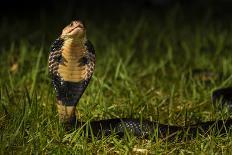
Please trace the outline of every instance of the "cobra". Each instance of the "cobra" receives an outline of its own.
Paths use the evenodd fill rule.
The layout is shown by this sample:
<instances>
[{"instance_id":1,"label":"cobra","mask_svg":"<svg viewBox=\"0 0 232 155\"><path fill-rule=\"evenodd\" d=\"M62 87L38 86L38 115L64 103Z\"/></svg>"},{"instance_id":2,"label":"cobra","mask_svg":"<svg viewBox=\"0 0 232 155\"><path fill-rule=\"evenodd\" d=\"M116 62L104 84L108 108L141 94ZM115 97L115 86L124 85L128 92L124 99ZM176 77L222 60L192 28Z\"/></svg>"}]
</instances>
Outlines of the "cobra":
<instances>
[{"instance_id":1,"label":"cobra","mask_svg":"<svg viewBox=\"0 0 232 155\"><path fill-rule=\"evenodd\" d=\"M77 120L75 115L76 107L90 80L94 71L96 58L94 48L91 42L86 38L86 29L82 22L77 20L78 21L73 21L63 29L62 33L58 39L52 44L49 57L49 72L56 95L57 101L56 103L60 121L65 125L68 130L74 127L81 127L85 123ZM122 118L114 118L116 119L111 119L96 121L91 121L89 125L90 125L94 136L99 137L99 135L109 135L114 133L120 137L124 136L127 130L136 136L145 138L155 134L162 138L169 136L174 137L174 136L183 137L183 135L190 137L194 137L197 133L206 134L210 129L215 128L219 129L220 133L224 133L231 128L232 123L232 119L224 120L203 122L194 125L186 126L173 126L145 120L142 121L138 119Z\"/></svg>"}]
</instances>

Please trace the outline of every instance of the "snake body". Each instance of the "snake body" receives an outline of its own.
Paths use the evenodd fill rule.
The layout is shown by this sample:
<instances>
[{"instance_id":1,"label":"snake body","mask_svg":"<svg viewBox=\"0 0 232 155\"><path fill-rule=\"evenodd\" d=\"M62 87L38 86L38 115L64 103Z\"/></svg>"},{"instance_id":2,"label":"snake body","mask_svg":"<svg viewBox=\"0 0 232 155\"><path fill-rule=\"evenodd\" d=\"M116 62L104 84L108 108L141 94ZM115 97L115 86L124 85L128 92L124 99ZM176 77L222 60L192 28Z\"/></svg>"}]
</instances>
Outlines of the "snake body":
<instances>
[{"instance_id":1,"label":"snake body","mask_svg":"<svg viewBox=\"0 0 232 155\"><path fill-rule=\"evenodd\" d=\"M55 90L57 100L56 104L60 120L64 123L67 129L74 127L81 128L79 127L87 128L86 123L77 120L75 114L76 106L89 83L95 67L95 53L94 48L90 41L86 37L86 29L81 21L74 21L64 28L60 37L54 41L51 47L49 58L49 71L53 86ZM117 119L112 119L96 121L91 121L88 128L94 136L98 137L102 135L109 135L115 133L120 137L124 136L128 131L136 136L148 138L151 135L157 135L162 138L170 136L177 136L182 137L187 134L188 137L194 137L198 133L206 134L210 128L217 127L215 128L221 129L219 133L223 133L232 127L232 120L228 120L210 121L188 126L172 126L146 120L123 118L115 118Z\"/></svg>"}]
</instances>

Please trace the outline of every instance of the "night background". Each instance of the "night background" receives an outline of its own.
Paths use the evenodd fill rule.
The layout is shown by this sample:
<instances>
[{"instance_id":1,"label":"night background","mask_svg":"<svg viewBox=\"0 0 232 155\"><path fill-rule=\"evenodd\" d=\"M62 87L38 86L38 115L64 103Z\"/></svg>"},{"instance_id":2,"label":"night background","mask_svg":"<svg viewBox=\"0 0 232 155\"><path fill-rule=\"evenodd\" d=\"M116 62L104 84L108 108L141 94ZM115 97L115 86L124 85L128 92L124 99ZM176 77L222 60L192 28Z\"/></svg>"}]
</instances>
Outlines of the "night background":
<instances>
[{"instance_id":1,"label":"night background","mask_svg":"<svg viewBox=\"0 0 232 155\"><path fill-rule=\"evenodd\" d=\"M195 0L190 1L180 0L142 0L126 1L120 0L109 1L105 0L101 1L61 1L51 0L31 1L3 0L0 6L0 88L0 154L29 154L33 153L46 154L87 154L91 153L98 154L131 154L142 148L142 154L179 153L227 154L231 152L232 142L232 137L230 132L223 136L219 135L214 131L208 137L198 136L195 140L179 142L168 142L158 139L154 142L128 137L120 140L112 136L98 140L94 139L90 140L84 137L80 128L70 134L64 130L59 122L55 105L55 95L48 74L48 57L51 44L61 33L63 28L73 20L79 19L84 22L87 28L87 37L93 43L97 56L96 68L92 79L86 91L77 106L79 119L86 121L114 118L142 118L166 124L187 125L204 121L226 119L230 117L230 110L211 103L211 94L215 89L232 86L232 1L226 0Z\"/></svg>"}]
</instances>

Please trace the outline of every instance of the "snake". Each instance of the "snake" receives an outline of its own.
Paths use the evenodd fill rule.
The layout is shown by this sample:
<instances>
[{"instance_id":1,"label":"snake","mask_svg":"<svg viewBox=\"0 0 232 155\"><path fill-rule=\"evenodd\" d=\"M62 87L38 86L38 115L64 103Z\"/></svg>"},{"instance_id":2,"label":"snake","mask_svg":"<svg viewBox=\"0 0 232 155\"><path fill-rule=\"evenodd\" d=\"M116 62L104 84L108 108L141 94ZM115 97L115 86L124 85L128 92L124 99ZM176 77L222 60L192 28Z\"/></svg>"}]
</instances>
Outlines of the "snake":
<instances>
[{"instance_id":1,"label":"snake","mask_svg":"<svg viewBox=\"0 0 232 155\"><path fill-rule=\"evenodd\" d=\"M129 118L116 118L94 121L87 123L89 127L87 127L86 123L77 119L76 112L76 107L90 81L94 71L96 62L96 56L93 44L87 39L86 30L86 26L79 20L74 20L63 29L61 34L52 44L50 50L48 61L48 68L51 81L53 87L56 95L56 104L59 120L64 125L67 130L82 128L83 131L90 130L93 136L100 137L103 135L108 136L115 133L119 137L125 136L128 132L137 137L147 138L156 135L160 138L173 137L178 137L182 138L185 136L190 138L194 137L199 133L204 135L209 133L213 129L217 128L220 134L226 133L232 128L232 119L211 121L202 122L192 125L183 126L163 124L153 121ZM220 89L215 91L212 96L212 100L215 102L222 97L225 103L228 99L231 104L232 88L228 88L226 89Z\"/></svg>"}]
</instances>

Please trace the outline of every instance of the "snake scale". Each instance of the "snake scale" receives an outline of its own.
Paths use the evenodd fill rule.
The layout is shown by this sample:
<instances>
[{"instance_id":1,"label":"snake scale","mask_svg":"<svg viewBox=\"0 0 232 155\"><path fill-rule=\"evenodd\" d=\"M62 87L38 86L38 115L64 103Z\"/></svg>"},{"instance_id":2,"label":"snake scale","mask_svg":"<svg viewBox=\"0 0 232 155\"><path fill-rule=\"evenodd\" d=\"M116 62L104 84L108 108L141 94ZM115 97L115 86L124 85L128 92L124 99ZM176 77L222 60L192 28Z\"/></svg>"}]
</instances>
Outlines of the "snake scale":
<instances>
[{"instance_id":1,"label":"snake scale","mask_svg":"<svg viewBox=\"0 0 232 155\"><path fill-rule=\"evenodd\" d=\"M73 21L63 29L62 33L59 38L55 40L51 47L49 58L49 72L56 95L57 101L56 103L60 121L65 125L67 131L71 128L78 128L82 127L86 129L85 122L77 121L75 113L77 104L89 83L95 67L95 53L93 45L86 37L86 29L81 21L77 20L78 21ZM187 137L194 137L197 133L206 134L213 128L218 128L220 133L225 133L232 127L232 119L215 121L204 122L188 126L174 126L162 124L145 120L142 121L138 119L120 118L115 119L111 119L96 121L90 121L89 125L90 125L93 136L99 137L99 135L109 135L113 133L121 137L125 135L128 130L130 132L136 136L146 138L152 135L158 135L160 138L177 136L182 137L187 133ZM214 100L220 96L216 92L213 96ZM230 97L232 95L226 95Z\"/></svg>"}]
</instances>

